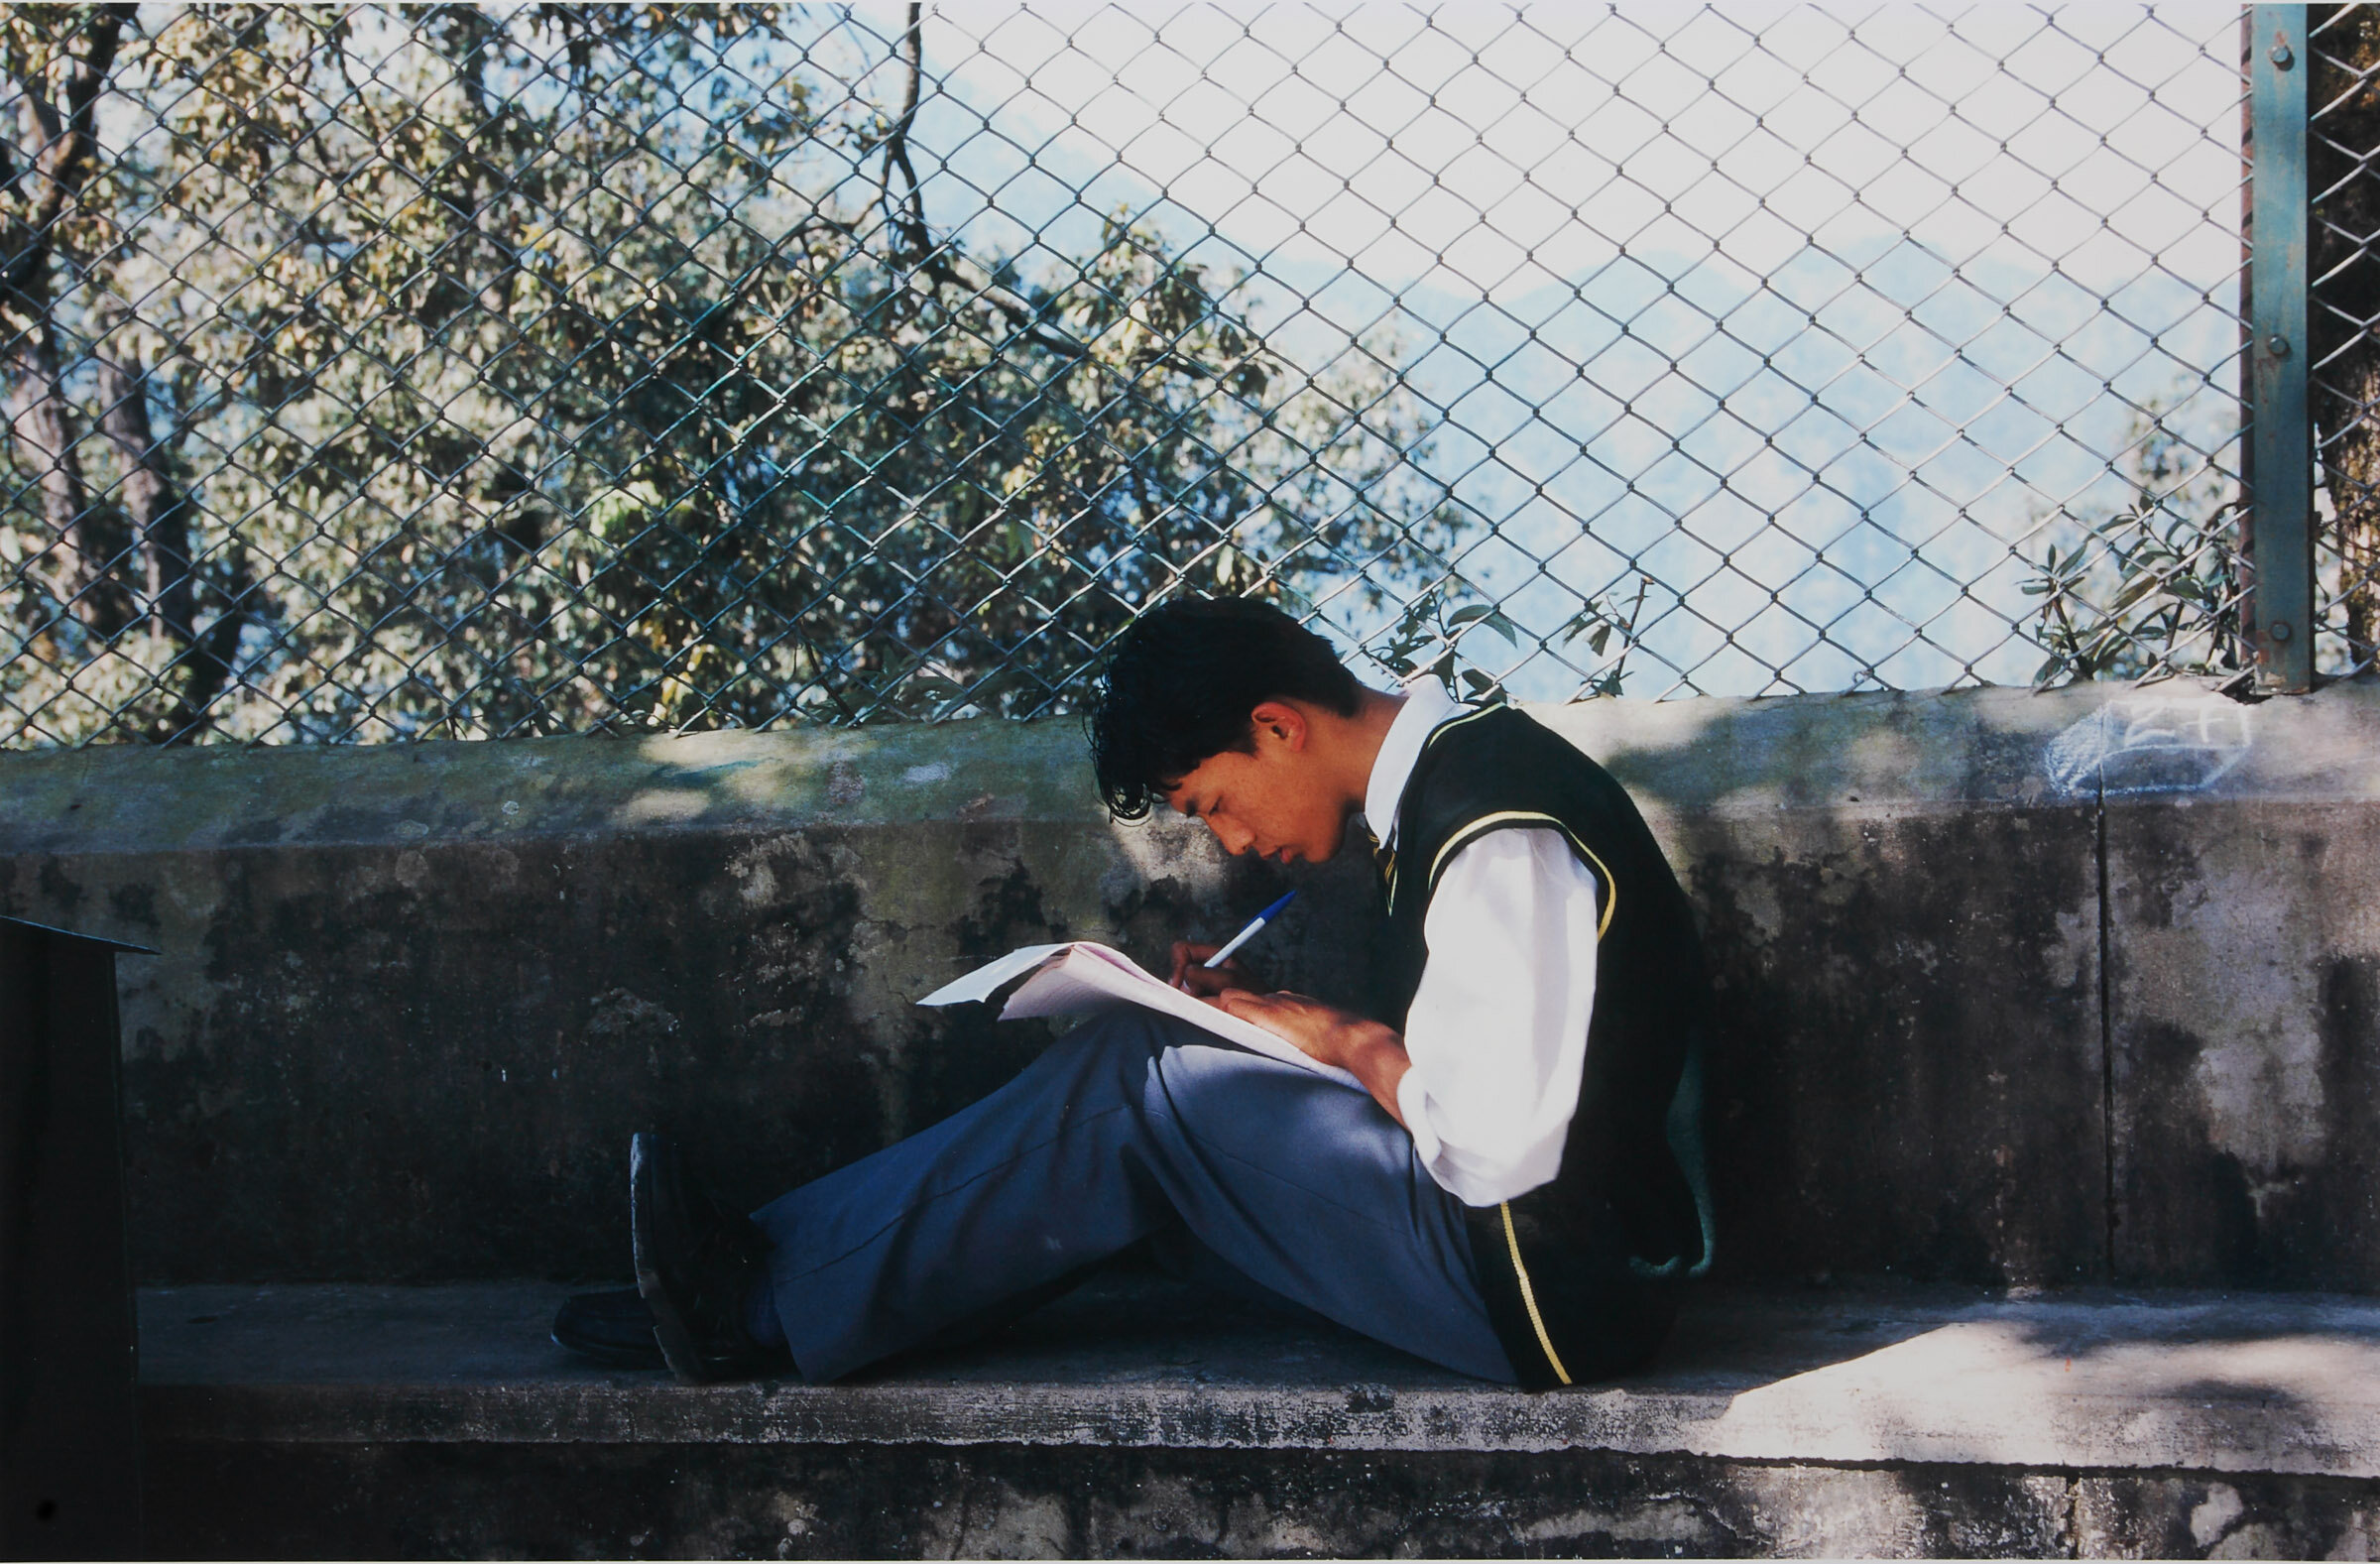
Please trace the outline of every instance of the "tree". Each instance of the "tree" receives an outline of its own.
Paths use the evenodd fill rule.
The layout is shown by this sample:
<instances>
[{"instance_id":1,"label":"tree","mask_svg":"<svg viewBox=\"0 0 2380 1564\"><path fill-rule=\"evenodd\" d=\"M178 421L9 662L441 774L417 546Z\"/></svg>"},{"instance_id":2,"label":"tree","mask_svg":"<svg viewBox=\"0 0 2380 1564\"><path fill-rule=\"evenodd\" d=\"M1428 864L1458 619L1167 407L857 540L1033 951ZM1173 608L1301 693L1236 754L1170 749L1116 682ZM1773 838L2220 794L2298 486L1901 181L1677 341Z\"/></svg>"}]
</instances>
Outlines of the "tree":
<instances>
[{"instance_id":1,"label":"tree","mask_svg":"<svg viewBox=\"0 0 2380 1564\"><path fill-rule=\"evenodd\" d=\"M2205 452L2221 444L2219 433L2193 439L2176 429L2172 401L2157 401L2136 413L2118 464L2134 495L2125 509L2096 515L2064 514L2039 529L2047 541L2045 556L2020 590L2041 600L2029 630L2047 655L2033 676L2036 685L2110 677L2138 678L2158 673L2236 674L2239 670L2241 578L2235 539L2237 506L2234 486Z\"/></svg>"},{"instance_id":2,"label":"tree","mask_svg":"<svg viewBox=\"0 0 2380 1564\"><path fill-rule=\"evenodd\" d=\"M2310 302L2312 409L2320 440L2319 459L2332 510L2338 561L2336 587L2343 615L2349 664L2369 666L2380 649L2380 178L2370 161L2380 149L2380 18L2361 6L2320 5L2309 8L2310 104L2309 175L2314 197Z\"/></svg>"},{"instance_id":3,"label":"tree","mask_svg":"<svg viewBox=\"0 0 2380 1564\"><path fill-rule=\"evenodd\" d=\"M19 486L0 525L0 612L19 641L0 681L24 735L321 739L1054 709L1090 658L1143 603L1181 589L1378 596L1398 573L1445 574L1456 523L1417 465L1430 428L1375 343L1320 377L1293 370L1227 303L1239 290L1120 213L1091 254L1035 276L932 232L907 147L924 67L919 17L890 40L904 86L891 108L821 97L802 69L802 14L748 8L432 7L403 12L238 7L178 12L149 37L126 8L11 14L6 66L21 98L83 105L78 165L29 134L19 157L50 157L57 211L13 207L10 383ZM91 105L111 92L127 107L125 145L93 152Z\"/></svg>"}]
</instances>

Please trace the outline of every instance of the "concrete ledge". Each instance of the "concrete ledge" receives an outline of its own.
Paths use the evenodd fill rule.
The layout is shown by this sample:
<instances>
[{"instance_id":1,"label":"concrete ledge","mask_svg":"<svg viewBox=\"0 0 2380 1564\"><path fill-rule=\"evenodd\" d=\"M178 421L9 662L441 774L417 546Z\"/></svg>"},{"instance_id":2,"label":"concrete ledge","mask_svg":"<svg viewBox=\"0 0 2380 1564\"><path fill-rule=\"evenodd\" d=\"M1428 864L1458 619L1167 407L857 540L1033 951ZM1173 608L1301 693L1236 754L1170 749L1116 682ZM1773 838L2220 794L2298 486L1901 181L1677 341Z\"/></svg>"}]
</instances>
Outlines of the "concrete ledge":
<instances>
[{"instance_id":1,"label":"concrete ledge","mask_svg":"<svg viewBox=\"0 0 2380 1564\"><path fill-rule=\"evenodd\" d=\"M658 1376L587 1368L544 1339L551 1308L566 1289L536 1283L421 1287L192 1287L150 1289L141 1298L145 1432L152 1441L246 1444L939 1444L1430 1452L1599 1451L1806 1465L1979 1465L2042 1472L2177 1471L2380 1479L2380 1301L2329 1296L2083 1293L2017 1299L1947 1290L1716 1293L1696 1300L1655 1372L1605 1387L1534 1396L1455 1377L1330 1327L1295 1324L1149 1277L1105 1277L976 1348L916 1360L872 1380L821 1387L774 1382L687 1388Z\"/></svg>"},{"instance_id":2,"label":"concrete ledge","mask_svg":"<svg viewBox=\"0 0 2380 1564\"><path fill-rule=\"evenodd\" d=\"M730 1198L751 1207L958 1109L1014 1073L1048 1032L914 1008L915 997L1014 944L1095 936L1154 958L1174 936L1227 933L1295 879L1311 892L1266 943L1277 981L1344 1001L1363 991L1372 888L1355 855L1315 872L1226 861L1180 821L1114 827L1099 813L1072 723L977 724L348 748L0 754L0 911L160 949L125 966L127 1139L137 1272L156 1282L440 1280L602 1275L625 1249L617 1195L631 1130L699 1124ZM1697 905L1720 989L1710 1093L1723 1272L1743 1282L1888 1276L1989 1285L2109 1283L2380 1291L2380 677L2245 707L2191 685L1585 704L1536 713L1615 771L1641 801Z\"/></svg>"}]
</instances>

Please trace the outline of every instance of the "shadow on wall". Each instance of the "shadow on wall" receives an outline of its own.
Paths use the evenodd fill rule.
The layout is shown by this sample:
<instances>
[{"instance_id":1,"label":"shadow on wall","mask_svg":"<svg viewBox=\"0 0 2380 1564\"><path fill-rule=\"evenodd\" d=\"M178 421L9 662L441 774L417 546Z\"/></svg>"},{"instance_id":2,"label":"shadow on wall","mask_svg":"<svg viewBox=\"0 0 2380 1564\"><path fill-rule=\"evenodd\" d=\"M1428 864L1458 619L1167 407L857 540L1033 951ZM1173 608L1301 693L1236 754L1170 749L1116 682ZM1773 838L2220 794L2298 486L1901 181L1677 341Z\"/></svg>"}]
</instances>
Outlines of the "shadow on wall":
<instances>
[{"instance_id":1,"label":"shadow on wall","mask_svg":"<svg viewBox=\"0 0 2380 1564\"><path fill-rule=\"evenodd\" d=\"M1268 866L1225 860L1190 822L1112 826L1095 800L1071 724L983 724L627 741L561 739L344 751L78 753L0 757L0 910L161 947L126 991L128 1128L142 1273L156 1281L618 1276L626 1244L620 1197L628 1133L658 1124L694 1138L740 1200L759 1201L948 1114L1011 1076L1048 1032L912 1003L968 966L1026 942L1097 936L1155 960L1174 936L1226 933L1287 883ZM2370 1166L2379 941L2353 921L2380 845L2369 801L2326 804L2321 880L2297 879L2314 805L2263 801L2298 730L2343 733L2339 776L2368 775L2380 680L2258 709L2256 752L2191 800L2142 795L2106 809L2044 759L2065 734L2106 730L2107 691L1593 704L1537 712L1610 767L1646 808L1703 916L1722 1006L1711 1092L1725 1273L1740 1277L1887 1275L2009 1284L2106 1277L2110 1181L2127 1206L2116 1253L2157 1257L2158 1235L2246 1233L2199 1210L2218 1198L2254 1216L2255 1236L2118 1270L2117 1279L2305 1281L2313 1254L2380 1276ZM2326 963L2291 1032L2256 1057L2309 1075L2283 1099L2334 1105L2312 1162L2261 1162L2201 1106L2215 1053L2248 1032L2154 1039L2139 994L2215 1015L2176 974L2220 969L2226 939L2252 959ZM1266 943L1278 981L1346 1001L1363 991L1374 890L1354 854L1289 877L1312 888ZM2160 968L2118 971L2102 1027L2100 950L2172 935ZM2195 880L2133 866L2181 862L2129 809L2201 854ZM2259 902L2236 917L2203 885L2253 875ZM2258 935L2272 907L2305 903L2331 922ZM2294 1202L2326 1214L2287 1241Z\"/></svg>"},{"instance_id":2,"label":"shadow on wall","mask_svg":"<svg viewBox=\"0 0 2380 1564\"><path fill-rule=\"evenodd\" d=\"M1180 823L1109 830L1085 780L1079 736L1061 724L866 734L712 735L649 742L562 740L318 752L9 757L0 820L0 908L124 928L165 951L126 991L128 1134L140 1272L149 1280L420 1280L529 1275L597 1281L626 1274L625 1152L631 1132L659 1125L687 1137L731 1199L753 1205L954 1112L1012 1076L1050 1035L1043 1023L996 1023L983 1008L923 1011L915 998L1015 945L1088 935L1158 958L1174 936L1219 934L1279 894L1278 873L1226 861ZM1362 978L1365 928L1293 917L1267 945L1283 980L1344 997Z\"/></svg>"},{"instance_id":3,"label":"shadow on wall","mask_svg":"<svg viewBox=\"0 0 2380 1564\"><path fill-rule=\"evenodd\" d=\"M1662 839L1701 919L1718 1002L1709 1108L1723 1276L1885 1275L1996 1285L2086 1280L2105 1276L2103 1093L2099 1020L2095 800L2064 796L2041 774L2043 749L2082 712L2079 700L1879 696L1678 703L1685 712L1610 703L1539 713L1620 777Z\"/></svg>"},{"instance_id":4,"label":"shadow on wall","mask_svg":"<svg viewBox=\"0 0 2380 1564\"><path fill-rule=\"evenodd\" d=\"M2372 1288L2380 1274L2380 932L2367 891L2380 866L2380 677L2250 708L2187 685L1679 703L1682 712L1600 703L1541 714L1606 763L1644 804L1703 916L1722 1008L1712 1100L1726 1274L1818 1276L1846 1271L2006 1284L2108 1279L2162 1284Z\"/></svg>"}]
</instances>

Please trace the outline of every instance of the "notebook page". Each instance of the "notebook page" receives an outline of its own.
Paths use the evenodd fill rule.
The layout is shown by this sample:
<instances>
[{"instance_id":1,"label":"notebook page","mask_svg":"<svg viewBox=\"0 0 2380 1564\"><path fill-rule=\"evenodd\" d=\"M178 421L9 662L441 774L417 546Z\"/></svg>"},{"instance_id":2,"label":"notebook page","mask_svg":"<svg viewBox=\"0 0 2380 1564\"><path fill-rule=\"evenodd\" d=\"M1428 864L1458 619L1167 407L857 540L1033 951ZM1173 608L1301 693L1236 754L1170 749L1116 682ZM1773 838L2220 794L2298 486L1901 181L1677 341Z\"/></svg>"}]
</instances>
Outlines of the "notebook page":
<instances>
[{"instance_id":1,"label":"notebook page","mask_svg":"<svg viewBox=\"0 0 2380 1564\"><path fill-rule=\"evenodd\" d=\"M1361 1082L1345 1069L1320 1063L1285 1039L1166 984L1112 947L1085 940L1068 945L1026 947L935 993L919 1003L944 1004L984 997L1037 962L1041 968L1014 991L1001 1013L1003 1020L1097 1012L1123 1004L1134 1004L1175 1017L1235 1044L1361 1089ZM1003 976L983 982L997 968Z\"/></svg>"}]
</instances>

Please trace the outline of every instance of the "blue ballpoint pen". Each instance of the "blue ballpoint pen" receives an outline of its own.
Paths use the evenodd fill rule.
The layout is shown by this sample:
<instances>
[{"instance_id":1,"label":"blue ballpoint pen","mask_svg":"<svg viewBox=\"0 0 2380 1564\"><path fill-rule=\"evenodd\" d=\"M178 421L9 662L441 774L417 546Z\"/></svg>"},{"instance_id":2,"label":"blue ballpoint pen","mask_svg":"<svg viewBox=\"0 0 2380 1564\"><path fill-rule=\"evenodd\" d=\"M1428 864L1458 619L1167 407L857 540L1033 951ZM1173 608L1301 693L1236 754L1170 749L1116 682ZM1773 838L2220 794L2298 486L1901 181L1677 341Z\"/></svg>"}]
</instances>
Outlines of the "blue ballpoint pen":
<instances>
[{"instance_id":1,"label":"blue ballpoint pen","mask_svg":"<svg viewBox=\"0 0 2380 1564\"><path fill-rule=\"evenodd\" d=\"M1206 969L1217 969L1238 950L1262 929L1298 893L1293 890L1262 910L1236 935L1203 964Z\"/></svg>"}]
</instances>

